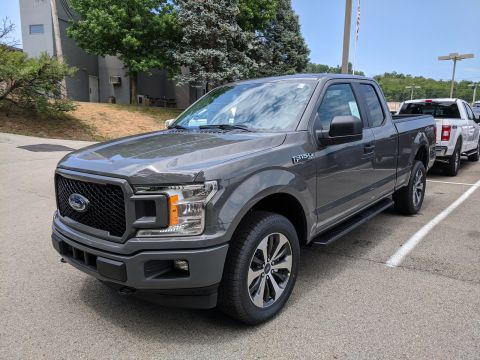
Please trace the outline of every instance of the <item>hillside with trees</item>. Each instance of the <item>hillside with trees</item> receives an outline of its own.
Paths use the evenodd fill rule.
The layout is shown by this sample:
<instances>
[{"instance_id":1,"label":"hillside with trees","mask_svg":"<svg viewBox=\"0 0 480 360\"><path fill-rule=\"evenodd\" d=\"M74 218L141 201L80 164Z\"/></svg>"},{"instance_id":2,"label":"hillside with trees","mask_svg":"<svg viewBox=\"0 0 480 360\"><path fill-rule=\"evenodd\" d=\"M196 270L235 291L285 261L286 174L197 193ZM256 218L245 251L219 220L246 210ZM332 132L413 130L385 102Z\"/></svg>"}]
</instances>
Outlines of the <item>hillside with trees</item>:
<instances>
[{"instance_id":1,"label":"hillside with trees","mask_svg":"<svg viewBox=\"0 0 480 360\"><path fill-rule=\"evenodd\" d=\"M451 80L437 80L420 76L413 76L395 72L374 76L374 78L381 86L388 102L400 102L411 99L411 88L406 88L412 86L418 86L421 88L415 88L413 94L413 98L446 98L450 96L450 92ZM460 98L465 100L471 102L473 98L473 82L464 80L455 82L454 93L454 97ZM341 69L340 65L335 66L331 66L323 64L309 63L306 68L305 72L312 73L341 73ZM364 71L356 71L356 75L364 75ZM480 99L480 89L477 89L477 100ZM349 62L349 73L352 73L352 64Z\"/></svg>"},{"instance_id":2,"label":"hillside with trees","mask_svg":"<svg viewBox=\"0 0 480 360\"><path fill-rule=\"evenodd\" d=\"M417 76L408 75L394 72L373 77L378 81L382 88L388 101L400 102L405 100L409 100L411 95L411 89L405 88L408 86L420 86L420 89L414 89L413 98L445 98L450 96L450 81L438 80ZM454 93L454 97L460 98L470 102L472 101L473 93L473 88L468 86L472 84L472 81L461 81L455 83Z\"/></svg>"}]
</instances>

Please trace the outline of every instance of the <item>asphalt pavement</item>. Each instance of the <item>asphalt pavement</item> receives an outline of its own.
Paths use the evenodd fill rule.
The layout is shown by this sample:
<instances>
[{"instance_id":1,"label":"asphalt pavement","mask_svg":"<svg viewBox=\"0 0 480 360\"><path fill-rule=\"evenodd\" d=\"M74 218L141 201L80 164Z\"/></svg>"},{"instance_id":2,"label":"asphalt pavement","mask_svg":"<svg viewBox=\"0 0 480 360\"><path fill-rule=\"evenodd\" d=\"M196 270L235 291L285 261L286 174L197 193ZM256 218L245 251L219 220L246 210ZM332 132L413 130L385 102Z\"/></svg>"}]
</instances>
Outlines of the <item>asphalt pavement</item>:
<instances>
[{"instance_id":1,"label":"asphalt pavement","mask_svg":"<svg viewBox=\"0 0 480 360\"><path fill-rule=\"evenodd\" d=\"M426 234L396 268L385 264L410 239L446 209L480 179L480 164L464 161L457 177L446 177L438 169L428 175L427 194L421 213L412 217L401 216L388 210L330 246L302 248L300 272L296 287L286 307L278 317L261 326L250 327L237 323L215 310L204 311L166 308L129 297L122 296L67 264L63 264L51 245L51 221L55 206L53 179L55 164L69 151L36 146L37 153L18 146L45 144L55 144L77 149L89 143L0 134L0 359L66 359L79 358L98 359L336 359L480 359L480 190L475 189L470 196Z\"/></svg>"}]
</instances>

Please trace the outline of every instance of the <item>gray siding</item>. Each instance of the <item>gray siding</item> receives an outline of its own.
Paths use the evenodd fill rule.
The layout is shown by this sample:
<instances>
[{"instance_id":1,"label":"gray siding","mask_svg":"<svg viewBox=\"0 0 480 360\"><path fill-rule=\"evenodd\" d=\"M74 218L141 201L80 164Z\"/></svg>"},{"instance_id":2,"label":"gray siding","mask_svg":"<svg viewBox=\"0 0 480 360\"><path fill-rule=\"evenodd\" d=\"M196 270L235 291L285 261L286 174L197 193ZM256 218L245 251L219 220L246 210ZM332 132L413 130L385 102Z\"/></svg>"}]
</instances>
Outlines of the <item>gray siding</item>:
<instances>
[{"instance_id":1,"label":"gray siding","mask_svg":"<svg viewBox=\"0 0 480 360\"><path fill-rule=\"evenodd\" d=\"M28 56L33 57L38 57L43 52L47 52L50 56L54 55L53 27L52 22L50 4L49 0L20 0L20 4L21 26L23 47ZM36 25L41 23L44 27L44 34L30 34L30 25Z\"/></svg>"},{"instance_id":2,"label":"gray siding","mask_svg":"<svg viewBox=\"0 0 480 360\"><path fill-rule=\"evenodd\" d=\"M129 77L125 76L125 71L123 67L123 64L117 57L109 56L98 58L99 76L99 84L100 102L108 102L109 96L113 96L116 98L116 102L120 104L129 104L129 90L130 92ZM110 76L121 76L122 80L120 85L113 85L109 83Z\"/></svg>"},{"instance_id":3,"label":"gray siding","mask_svg":"<svg viewBox=\"0 0 480 360\"><path fill-rule=\"evenodd\" d=\"M89 75L97 76L99 75L98 62L98 57L96 56L89 55L82 49L78 47L73 39L67 37L66 30L68 23L61 18L60 22L62 46L65 61L70 65L75 67L77 70L76 74L72 77L66 79L68 94L68 96L78 101L89 101Z\"/></svg>"}]
</instances>

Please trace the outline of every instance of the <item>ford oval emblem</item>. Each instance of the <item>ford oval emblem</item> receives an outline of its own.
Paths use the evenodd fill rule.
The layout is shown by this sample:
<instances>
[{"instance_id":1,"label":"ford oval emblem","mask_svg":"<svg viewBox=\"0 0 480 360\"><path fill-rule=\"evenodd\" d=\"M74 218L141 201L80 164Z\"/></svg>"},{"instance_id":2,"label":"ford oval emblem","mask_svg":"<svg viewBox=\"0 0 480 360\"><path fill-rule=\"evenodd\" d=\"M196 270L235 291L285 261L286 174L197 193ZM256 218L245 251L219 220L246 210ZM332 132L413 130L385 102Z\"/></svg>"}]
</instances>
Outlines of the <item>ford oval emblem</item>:
<instances>
[{"instance_id":1,"label":"ford oval emblem","mask_svg":"<svg viewBox=\"0 0 480 360\"><path fill-rule=\"evenodd\" d=\"M68 201L71 208L78 212L84 212L88 209L89 203L90 203L88 199L84 197L84 196L77 193L74 193L69 196Z\"/></svg>"}]
</instances>

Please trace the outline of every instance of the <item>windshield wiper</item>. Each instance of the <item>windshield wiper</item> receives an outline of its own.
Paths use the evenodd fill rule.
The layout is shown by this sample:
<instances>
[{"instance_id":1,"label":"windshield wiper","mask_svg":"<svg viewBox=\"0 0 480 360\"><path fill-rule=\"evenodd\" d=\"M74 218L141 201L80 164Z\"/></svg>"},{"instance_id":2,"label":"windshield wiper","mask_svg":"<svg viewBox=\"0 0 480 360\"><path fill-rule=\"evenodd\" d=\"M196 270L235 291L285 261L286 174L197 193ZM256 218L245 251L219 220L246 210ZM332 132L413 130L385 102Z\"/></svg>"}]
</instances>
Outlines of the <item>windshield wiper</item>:
<instances>
[{"instance_id":1,"label":"windshield wiper","mask_svg":"<svg viewBox=\"0 0 480 360\"><path fill-rule=\"evenodd\" d=\"M222 130L233 130L238 129L250 132L253 132L253 130L249 129L247 126L238 124L237 125L233 124L211 124L209 125L203 125L199 126L199 129L213 129L218 128Z\"/></svg>"},{"instance_id":2,"label":"windshield wiper","mask_svg":"<svg viewBox=\"0 0 480 360\"><path fill-rule=\"evenodd\" d=\"M175 129L188 130L188 128L184 126L180 125L176 124L178 125L169 126L168 129Z\"/></svg>"}]
</instances>

